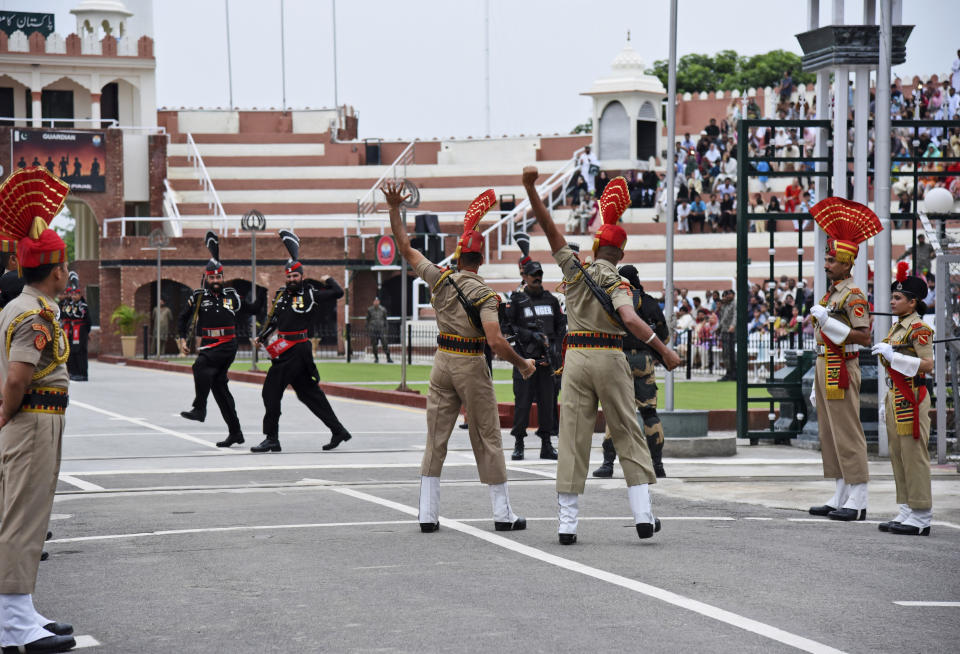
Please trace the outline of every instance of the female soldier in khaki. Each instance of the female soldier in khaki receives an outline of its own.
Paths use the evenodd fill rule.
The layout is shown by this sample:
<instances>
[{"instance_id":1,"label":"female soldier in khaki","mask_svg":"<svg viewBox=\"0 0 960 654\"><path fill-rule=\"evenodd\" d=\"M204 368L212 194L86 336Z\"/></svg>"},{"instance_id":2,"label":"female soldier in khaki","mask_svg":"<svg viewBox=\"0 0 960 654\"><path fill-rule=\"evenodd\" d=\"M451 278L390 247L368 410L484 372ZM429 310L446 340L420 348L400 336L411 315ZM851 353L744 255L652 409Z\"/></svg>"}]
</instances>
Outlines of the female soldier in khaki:
<instances>
[{"instance_id":1,"label":"female soldier in khaki","mask_svg":"<svg viewBox=\"0 0 960 654\"><path fill-rule=\"evenodd\" d=\"M932 516L932 500L928 446L930 430L930 402L923 376L932 372L934 367L932 337L932 329L919 318L927 311L923 300L928 291L927 285L920 277L906 276L906 270L902 270L893 284L890 305L891 311L898 317L883 342L873 346L872 352L881 356L881 362L887 369L889 390L886 397L886 422L890 448L890 457L895 479L899 513L894 519L879 525L880 531L909 535L929 535Z\"/></svg>"}]
</instances>

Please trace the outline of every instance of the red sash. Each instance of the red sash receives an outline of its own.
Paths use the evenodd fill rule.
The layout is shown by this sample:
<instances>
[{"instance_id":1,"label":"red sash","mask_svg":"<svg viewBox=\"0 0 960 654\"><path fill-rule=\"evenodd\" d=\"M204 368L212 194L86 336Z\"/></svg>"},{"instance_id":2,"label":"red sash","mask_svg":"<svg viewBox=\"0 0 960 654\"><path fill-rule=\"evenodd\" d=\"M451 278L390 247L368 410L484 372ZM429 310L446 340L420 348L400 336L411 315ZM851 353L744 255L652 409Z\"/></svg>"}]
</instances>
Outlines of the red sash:
<instances>
[{"instance_id":1,"label":"red sash","mask_svg":"<svg viewBox=\"0 0 960 654\"><path fill-rule=\"evenodd\" d=\"M849 376L846 365L846 360L843 346L835 345L821 330L821 337L824 342L826 353L825 357L826 395L827 399L843 399L845 389L849 388Z\"/></svg>"},{"instance_id":2,"label":"red sash","mask_svg":"<svg viewBox=\"0 0 960 654\"><path fill-rule=\"evenodd\" d=\"M895 414L899 435L901 426L909 428L906 423L905 416L901 416L901 411L899 407L899 400L901 399L909 404L910 408L909 412L912 416L912 434L914 439L920 439L919 410L920 406L927 394L927 389L925 385L920 385L915 396L910 378L889 367L887 369L896 391L894 395L895 407Z\"/></svg>"}]
</instances>

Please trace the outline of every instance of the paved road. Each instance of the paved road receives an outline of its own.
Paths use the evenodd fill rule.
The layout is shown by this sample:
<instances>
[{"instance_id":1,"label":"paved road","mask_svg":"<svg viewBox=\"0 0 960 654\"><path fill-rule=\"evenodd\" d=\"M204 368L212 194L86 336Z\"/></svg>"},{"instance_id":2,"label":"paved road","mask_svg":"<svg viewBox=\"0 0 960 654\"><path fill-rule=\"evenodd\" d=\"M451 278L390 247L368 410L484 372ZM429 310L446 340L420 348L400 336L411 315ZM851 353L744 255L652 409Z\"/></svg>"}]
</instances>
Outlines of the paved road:
<instances>
[{"instance_id":1,"label":"paved road","mask_svg":"<svg viewBox=\"0 0 960 654\"><path fill-rule=\"evenodd\" d=\"M438 652L517 651L916 652L955 651L960 631L960 477L952 467L935 468L935 522L931 538L890 536L875 529L894 507L889 463L871 462L871 521L851 524L811 519L804 509L829 497L833 483L822 480L818 453L784 447L741 447L736 458L665 461L670 477L655 486L654 506L664 528L653 540L640 542L632 526L622 478L588 483L577 546L561 547L556 540L554 464L533 459L509 466L512 503L530 521L527 531L504 534L493 531L488 493L478 481L466 434L456 429L443 475L440 532L422 535L416 525L418 466L424 440L424 414L419 410L332 398L334 408L356 437L333 452L320 451L330 434L288 392L280 424L284 453L264 455L215 448L225 429L213 405L206 424L184 421L178 415L193 399L189 376L93 363L90 383L73 385L49 559L42 567L35 601L43 614L73 622L92 652ZM231 382L249 445L258 442L262 407L257 386ZM954 602L952 606L907 606L896 602ZM601 457L598 434L593 458Z\"/></svg>"}]
</instances>

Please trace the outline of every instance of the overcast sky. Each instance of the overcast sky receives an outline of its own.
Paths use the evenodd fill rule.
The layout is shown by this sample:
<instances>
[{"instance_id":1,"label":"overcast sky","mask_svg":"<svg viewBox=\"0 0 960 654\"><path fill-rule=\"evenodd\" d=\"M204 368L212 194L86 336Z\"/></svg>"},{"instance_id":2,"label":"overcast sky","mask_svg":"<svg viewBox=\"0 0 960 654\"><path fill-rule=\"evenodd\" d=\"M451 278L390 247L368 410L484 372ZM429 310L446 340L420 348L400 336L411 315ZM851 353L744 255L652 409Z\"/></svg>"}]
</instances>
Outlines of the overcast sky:
<instances>
[{"instance_id":1,"label":"overcast sky","mask_svg":"<svg viewBox=\"0 0 960 654\"><path fill-rule=\"evenodd\" d=\"M338 101L359 111L360 138L482 136L485 132L485 0L339 0L337 8ZM605 73L631 31L631 44L647 63L668 57L668 0L489 0L490 16L491 134L566 133L590 116L590 99L578 95ZM159 105L170 107L227 107L229 98L224 0L127 0L131 11L152 3ZM805 30L807 0L679 0L678 53L713 53L727 48L748 56L779 48L800 52L794 35ZM280 38L280 0L229 0L234 105L244 108L281 107L283 95ZM334 106L331 0L285 0L286 105L296 108ZM960 2L953 0L904 0L904 23L916 25L907 47L908 61L894 72L908 77L947 72L960 46ZM74 32L75 19L69 12L79 0L0 0L0 9L55 12L58 33ZM861 23L862 0L846 0L846 23ZM821 0L823 25L831 22L832 0Z\"/></svg>"}]
</instances>

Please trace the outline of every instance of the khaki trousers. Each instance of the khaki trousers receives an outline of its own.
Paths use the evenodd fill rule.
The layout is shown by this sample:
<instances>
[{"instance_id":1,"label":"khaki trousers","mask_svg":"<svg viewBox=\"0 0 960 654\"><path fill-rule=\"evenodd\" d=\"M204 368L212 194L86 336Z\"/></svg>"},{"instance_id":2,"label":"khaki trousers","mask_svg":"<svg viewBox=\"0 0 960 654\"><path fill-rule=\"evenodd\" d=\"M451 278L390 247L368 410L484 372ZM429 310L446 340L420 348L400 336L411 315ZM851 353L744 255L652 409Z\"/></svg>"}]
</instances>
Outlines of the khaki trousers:
<instances>
[{"instance_id":1,"label":"khaki trousers","mask_svg":"<svg viewBox=\"0 0 960 654\"><path fill-rule=\"evenodd\" d=\"M62 438L65 421L63 415L26 412L19 412L0 431L0 463L3 473L0 483L0 498L3 520L0 524L0 594L30 594L34 592L40 559L51 512L60 467Z\"/></svg>"},{"instance_id":2,"label":"khaki trousers","mask_svg":"<svg viewBox=\"0 0 960 654\"><path fill-rule=\"evenodd\" d=\"M914 439L912 435L898 435L894 409L894 394L892 390L887 393L885 410L887 431L891 462L895 479L897 504L906 504L912 509L920 511L932 509L932 500L930 466L928 447L930 428L930 398L929 393L920 405L919 413L920 431L920 439Z\"/></svg>"},{"instance_id":3,"label":"khaki trousers","mask_svg":"<svg viewBox=\"0 0 960 654\"><path fill-rule=\"evenodd\" d=\"M854 359L845 361L849 378L849 385L842 400L827 400L825 390L825 357L818 357L816 365L816 402L824 477L830 479L842 479L848 484L866 483L869 479L866 441L859 415L860 404L859 397L861 374L858 361Z\"/></svg>"},{"instance_id":4,"label":"khaki trousers","mask_svg":"<svg viewBox=\"0 0 960 654\"><path fill-rule=\"evenodd\" d=\"M637 420L633 378L623 350L570 348L566 353L561 389L561 408L558 444L557 493L583 494L599 401L602 405L605 417L628 486L656 482L648 445Z\"/></svg>"},{"instance_id":5,"label":"khaki trousers","mask_svg":"<svg viewBox=\"0 0 960 654\"><path fill-rule=\"evenodd\" d=\"M447 452L447 445L462 404L466 407L470 441L477 464L480 480L483 484L500 484L506 482L507 478L502 446L498 408L490 373L484 356L467 356L438 351L431 371L427 401L427 441L421 467L421 476L439 477Z\"/></svg>"}]
</instances>

